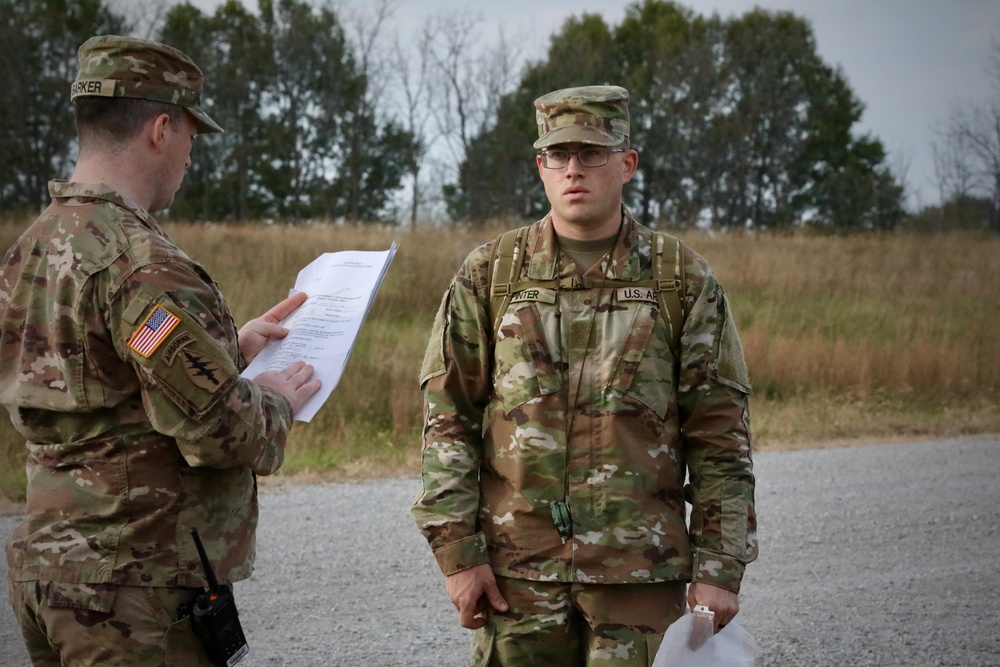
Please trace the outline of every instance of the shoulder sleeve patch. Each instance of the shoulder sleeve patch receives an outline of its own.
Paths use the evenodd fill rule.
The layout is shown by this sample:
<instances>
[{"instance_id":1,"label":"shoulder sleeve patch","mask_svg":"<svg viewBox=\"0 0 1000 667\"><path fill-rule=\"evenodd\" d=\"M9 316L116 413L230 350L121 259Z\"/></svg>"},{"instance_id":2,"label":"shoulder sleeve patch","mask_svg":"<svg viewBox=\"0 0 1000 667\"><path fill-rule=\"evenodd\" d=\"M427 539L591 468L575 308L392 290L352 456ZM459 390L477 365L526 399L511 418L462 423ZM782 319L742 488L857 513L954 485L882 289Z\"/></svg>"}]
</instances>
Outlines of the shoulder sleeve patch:
<instances>
[{"instance_id":1,"label":"shoulder sleeve patch","mask_svg":"<svg viewBox=\"0 0 1000 667\"><path fill-rule=\"evenodd\" d=\"M238 370L235 362L221 345L194 318L179 310L176 306L161 297L149 305L149 315L136 321L142 322L129 338L128 349L138 364L162 392L162 396L149 396L151 402L168 400L193 417L203 413L238 380Z\"/></svg>"}]
</instances>

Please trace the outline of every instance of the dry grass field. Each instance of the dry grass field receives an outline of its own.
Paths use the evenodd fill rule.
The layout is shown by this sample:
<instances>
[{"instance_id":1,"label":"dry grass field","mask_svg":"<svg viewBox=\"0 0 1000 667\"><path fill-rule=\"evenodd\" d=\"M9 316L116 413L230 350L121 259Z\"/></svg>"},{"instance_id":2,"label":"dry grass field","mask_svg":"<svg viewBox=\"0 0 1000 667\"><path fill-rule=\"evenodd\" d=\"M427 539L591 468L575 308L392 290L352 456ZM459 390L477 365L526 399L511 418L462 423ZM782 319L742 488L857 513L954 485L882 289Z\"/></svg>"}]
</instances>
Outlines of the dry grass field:
<instances>
[{"instance_id":1,"label":"dry grass field","mask_svg":"<svg viewBox=\"0 0 1000 667\"><path fill-rule=\"evenodd\" d=\"M1000 309L1000 238L962 235L922 236L898 234L839 237L750 235L716 235L686 231L680 237L710 261L728 292L739 326L756 391L751 404L756 443L759 449L794 448L1000 431ZM417 473L421 404L416 378L431 322L441 294L467 251L501 231L501 226L475 229L407 229L317 225L297 226L168 225L168 232L217 278L239 324L255 316L286 294L298 270L322 252L350 249L384 250L395 239L400 249L373 306L338 389L313 422L295 426L281 477L355 478ZM23 442L5 418L0 424L0 496L16 501L23 492ZM9 247L23 225L0 224L0 247Z\"/></svg>"}]
</instances>

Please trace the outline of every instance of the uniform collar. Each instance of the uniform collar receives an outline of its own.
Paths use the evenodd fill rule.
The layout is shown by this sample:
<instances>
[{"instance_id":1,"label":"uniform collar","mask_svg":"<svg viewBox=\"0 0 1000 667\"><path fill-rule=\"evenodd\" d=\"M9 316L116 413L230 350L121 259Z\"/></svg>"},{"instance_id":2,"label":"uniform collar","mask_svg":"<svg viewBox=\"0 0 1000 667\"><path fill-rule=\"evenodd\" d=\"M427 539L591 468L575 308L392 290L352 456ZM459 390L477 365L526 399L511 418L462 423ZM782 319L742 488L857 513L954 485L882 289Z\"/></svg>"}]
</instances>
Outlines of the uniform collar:
<instances>
[{"instance_id":1,"label":"uniform collar","mask_svg":"<svg viewBox=\"0 0 1000 667\"><path fill-rule=\"evenodd\" d=\"M527 277L531 280L553 280L576 270L568 258L561 258L550 211L533 229L527 240L526 247L531 248ZM642 244L640 226L625 206L622 206L622 224L612 254L611 261L602 277L609 279L633 281L641 278L641 260L640 253L650 254L649 243Z\"/></svg>"},{"instance_id":2,"label":"uniform collar","mask_svg":"<svg viewBox=\"0 0 1000 667\"><path fill-rule=\"evenodd\" d=\"M69 206L91 204L94 199L105 201L126 209L134 214L147 225L158 232L162 231L158 224L148 211L128 196L115 190L107 184L99 183L76 182L57 179L48 182L49 193L53 200L59 199L68 200L78 199L82 201L64 201L59 203Z\"/></svg>"}]
</instances>

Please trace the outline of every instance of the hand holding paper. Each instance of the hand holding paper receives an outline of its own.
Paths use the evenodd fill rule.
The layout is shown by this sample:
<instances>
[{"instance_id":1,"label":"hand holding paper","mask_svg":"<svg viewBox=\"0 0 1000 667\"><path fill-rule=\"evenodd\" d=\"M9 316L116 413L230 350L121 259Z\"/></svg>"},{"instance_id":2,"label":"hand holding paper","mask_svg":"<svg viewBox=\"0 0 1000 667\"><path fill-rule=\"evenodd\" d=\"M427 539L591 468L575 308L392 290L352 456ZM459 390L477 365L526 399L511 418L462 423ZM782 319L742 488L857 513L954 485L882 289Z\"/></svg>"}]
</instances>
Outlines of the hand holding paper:
<instances>
[{"instance_id":1,"label":"hand holding paper","mask_svg":"<svg viewBox=\"0 0 1000 667\"><path fill-rule=\"evenodd\" d=\"M314 375L322 384L320 390L309 399L294 418L300 421L310 421L338 383L371 304L397 248L395 242L387 251L346 251L323 254L299 272L293 292L306 292L306 302L279 323L290 332L282 339L271 338L242 374L249 380L266 371L278 371L297 361L303 361L315 367Z\"/></svg>"},{"instance_id":2,"label":"hand holding paper","mask_svg":"<svg viewBox=\"0 0 1000 667\"><path fill-rule=\"evenodd\" d=\"M261 372L253 380L262 387L270 389L285 397L289 401L293 415L298 414L303 405L322 387L320 381L313 376L314 368L302 361L296 361L282 370Z\"/></svg>"},{"instance_id":3,"label":"hand holding paper","mask_svg":"<svg viewBox=\"0 0 1000 667\"><path fill-rule=\"evenodd\" d=\"M238 332L238 339L240 351L244 359L249 363L253 361L269 340L284 338L289 331L280 325L281 321L287 318L293 311L304 303L307 297L306 292L296 292L274 306L261 316L246 323Z\"/></svg>"}]
</instances>

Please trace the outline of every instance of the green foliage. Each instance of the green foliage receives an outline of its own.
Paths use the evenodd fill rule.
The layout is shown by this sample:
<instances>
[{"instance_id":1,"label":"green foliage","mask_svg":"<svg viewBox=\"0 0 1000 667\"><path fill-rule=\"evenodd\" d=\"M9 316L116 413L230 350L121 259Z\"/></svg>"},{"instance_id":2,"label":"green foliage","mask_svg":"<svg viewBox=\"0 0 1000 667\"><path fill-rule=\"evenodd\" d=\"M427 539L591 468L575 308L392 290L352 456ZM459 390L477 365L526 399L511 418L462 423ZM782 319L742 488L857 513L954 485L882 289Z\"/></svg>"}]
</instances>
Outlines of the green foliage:
<instances>
[{"instance_id":1,"label":"green foliage","mask_svg":"<svg viewBox=\"0 0 1000 667\"><path fill-rule=\"evenodd\" d=\"M863 109L840 72L821 61L809 22L790 13L755 10L735 18L703 17L677 3L661 0L644 0L629 6L623 22L613 29L593 14L571 19L551 39L547 60L528 67L518 88L499 102L495 124L475 138L451 197L452 211L470 217L537 217L545 208L529 181L534 172L526 150L535 136L530 109L533 98L558 87L615 82L629 88L633 146L640 152L639 168L625 198L644 223L684 228L700 224L717 228L785 230L809 221L843 231L892 228L902 217L902 189L885 163L885 151L876 139L852 134Z\"/></svg>"},{"instance_id":2,"label":"green foliage","mask_svg":"<svg viewBox=\"0 0 1000 667\"><path fill-rule=\"evenodd\" d=\"M207 74L206 109L228 132L206 137L194 157L186 183L170 213L181 219L255 219L275 217L293 221L311 218L377 220L383 217L390 192L398 189L415 153L413 137L393 121L381 121L367 98L369 81L354 57L337 14L328 7L317 7L299 0L261 0L259 16L249 12L238 0L227 0L210 19L188 3L171 9L159 39L191 54Z\"/></svg>"},{"instance_id":3,"label":"green foliage","mask_svg":"<svg viewBox=\"0 0 1000 667\"><path fill-rule=\"evenodd\" d=\"M700 184L708 180L714 158L706 153L710 124L715 114L713 100L721 95L722 79L717 56L712 52L712 44L718 40L720 25L717 20L706 21L676 3L647 0L629 7L625 19L615 32L616 47L620 56L620 79L629 90L632 121L632 144L641 154L635 183L629 200L645 225L668 220L676 227L694 226L704 205Z\"/></svg>"},{"instance_id":4,"label":"green foliage","mask_svg":"<svg viewBox=\"0 0 1000 667\"><path fill-rule=\"evenodd\" d=\"M459 183L446 186L445 195L451 218L482 223L499 216L514 216L520 219L539 218L547 209L543 189L537 175L532 144L537 137L537 129L531 109L533 100L548 91L570 86L613 81L615 69L612 61L615 52L612 35L599 15L584 14L567 20L561 32L552 37L546 59L527 68L518 89L499 99L494 127L477 135L470 142L465 161L460 166Z\"/></svg>"},{"instance_id":5,"label":"green foliage","mask_svg":"<svg viewBox=\"0 0 1000 667\"><path fill-rule=\"evenodd\" d=\"M264 56L270 48L270 41L260 28L258 20L239 3L231 0L218 7L215 16L208 19L198 8L186 3L171 8L158 38L188 53L206 74L207 84L203 105L212 117L227 131L223 134L201 135L192 156L192 165L170 212L175 216L215 219L259 217L266 208L267 197L257 183L258 177L252 165L258 164L259 155L267 155L268 125L259 123L267 82L273 76L272 60Z\"/></svg>"},{"instance_id":6,"label":"green foliage","mask_svg":"<svg viewBox=\"0 0 1000 667\"><path fill-rule=\"evenodd\" d=\"M901 206L902 190L883 163L881 145L875 146L878 156L877 160L868 160L858 153L871 146L860 140L842 165L829 173L820 181L816 198L820 215L819 222L839 232L870 230L888 231L893 229L906 216Z\"/></svg>"},{"instance_id":7,"label":"green foliage","mask_svg":"<svg viewBox=\"0 0 1000 667\"><path fill-rule=\"evenodd\" d=\"M483 223L499 212L515 211L518 217L529 218L541 215L544 193L535 167L532 141L537 137L533 116L523 110L530 107L532 98L521 95L502 98L497 114L497 126L494 131L481 133L470 142L466 159L460 167L459 187L450 187L445 192L450 214L453 219Z\"/></svg>"},{"instance_id":8,"label":"green foliage","mask_svg":"<svg viewBox=\"0 0 1000 667\"><path fill-rule=\"evenodd\" d=\"M0 88L3 92L0 116L0 210L36 210L48 200L46 183L55 175L67 175L75 132L68 91L77 69L76 51L80 44L95 34L121 32L126 28L124 19L107 9L100 0L0 0L0 43L3 55L3 65L0 69Z\"/></svg>"},{"instance_id":9,"label":"green foliage","mask_svg":"<svg viewBox=\"0 0 1000 667\"><path fill-rule=\"evenodd\" d=\"M395 75L367 45L352 44L336 6L305 0L259 0L255 14L244 0L223 0L209 16L189 1L170 6L155 37L188 52L207 74L205 106L227 133L200 137L184 184L168 214L171 218L201 220L386 220L392 213L393 195L408 181L415 199L433 200L417 179L430 173L428 147L460 126L462 159L442 194L452 219L480 224L497 218L538 219L548 208L534 165L532 100L552 89L613 82L631 90L632 144L641 153L636 177L626 190L626 202L647 225L681 228L788 230L803 225L834 232L893 229L903 218L903 190L877 138L855 132L863 108L840 71L820 59L810 22L790 12L751 11L735 17L704 16L673 0L639 0L628 6L619 25L609 24L598 14L572 15L550 39L544 57L523 67L517 86L457 77L461 64L483 55L465 42L466 32L451 35L420 101L443 125L438 136L426 135L419 122L400 123L389 111ZM0 0L0 33L7 65L0 70L0 148L0 211L33 211L46 202L46 180L68 174L74 146L72 116L65 91L76 70L75 48L92 34L131 31L110 0ZM954 117L939 167L952 183L941 191L957 201L992 191L993 114L977 108ZM991 226L998 228L997 200L992 193ZM447 109L461 100L469 103L452 118ZM409 67L402 52L392 68ZM422 41L423 49L433 51L435 42Z\"/></svg>"}]
</instances>

